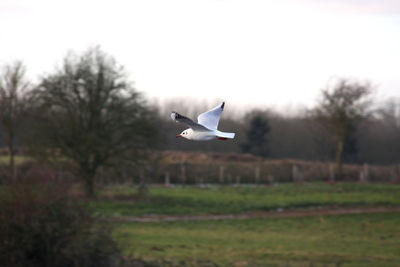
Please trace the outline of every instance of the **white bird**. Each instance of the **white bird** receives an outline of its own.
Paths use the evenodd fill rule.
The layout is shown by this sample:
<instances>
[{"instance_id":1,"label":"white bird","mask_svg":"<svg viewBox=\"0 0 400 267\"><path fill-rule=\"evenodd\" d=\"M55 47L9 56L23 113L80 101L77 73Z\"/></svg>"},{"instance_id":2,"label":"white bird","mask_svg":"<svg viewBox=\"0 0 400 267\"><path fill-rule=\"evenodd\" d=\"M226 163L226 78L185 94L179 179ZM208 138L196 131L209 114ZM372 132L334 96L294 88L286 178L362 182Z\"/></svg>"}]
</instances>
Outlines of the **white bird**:
<instances>
[{"instance_id":1,"label":"white bird","mask_svg":"<svg viewBox=\"0 0 400 267\"><path fill-rule=\"evenodd\" d=\"M217 130L218 124L225 104L223 101L221 104L211 110L206 112L199 115L197 119L198 123L195 122L187 117L183 116L176 112L171 112L171 117L174 121L186 124L190 127L179 134L175 137L183 137L190 140L203 141L218 139L222 140L233 139L236 133L232 133L222 132Z\"/></svg>"}]
</instances>

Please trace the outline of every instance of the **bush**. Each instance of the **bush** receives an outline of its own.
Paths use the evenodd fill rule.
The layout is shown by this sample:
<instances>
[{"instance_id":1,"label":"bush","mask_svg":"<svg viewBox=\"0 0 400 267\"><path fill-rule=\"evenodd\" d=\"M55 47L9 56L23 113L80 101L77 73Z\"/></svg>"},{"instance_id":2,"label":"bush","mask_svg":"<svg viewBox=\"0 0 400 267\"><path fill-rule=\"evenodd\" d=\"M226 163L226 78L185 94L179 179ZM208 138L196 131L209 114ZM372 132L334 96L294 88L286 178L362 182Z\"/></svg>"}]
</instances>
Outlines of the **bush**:
<instances>
[{"instance_id":1,"label":"bush","mask_svg":"<svg viewBox=\"0 0 400 267\"><path fill-rule=\"evenodd\" d=\"M1 187L0 192L0 261L3 266L115 266L121 263L117 247L110 237L108 228L104 225L95 222L88 214L83 207L71 198L68 192L68 187L65 183L57 182L45 177L25 178L23 182Z\"/></svg>"}]
</instances>

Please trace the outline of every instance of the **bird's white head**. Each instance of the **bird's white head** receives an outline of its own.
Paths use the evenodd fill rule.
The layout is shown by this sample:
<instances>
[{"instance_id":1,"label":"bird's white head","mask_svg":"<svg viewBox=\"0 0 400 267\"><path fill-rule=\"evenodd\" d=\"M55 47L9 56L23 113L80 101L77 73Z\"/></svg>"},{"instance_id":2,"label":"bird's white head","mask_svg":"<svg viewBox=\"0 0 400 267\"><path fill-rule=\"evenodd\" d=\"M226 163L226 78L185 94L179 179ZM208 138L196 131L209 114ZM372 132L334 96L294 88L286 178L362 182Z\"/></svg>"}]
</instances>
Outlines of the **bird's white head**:
<instances>
[{"instance_id":1,"label":"bird's white head","mask_svg":"<svg viewBox=\"0 0 400 267\"><path fill-rule=\"evenodd\" d=\"M193 133L193 130L190 128L187 129L183 131L175 137L177 138L179 137L183 137L187 139L191 139L190 138Z\"/></svg>"}]
</instances>

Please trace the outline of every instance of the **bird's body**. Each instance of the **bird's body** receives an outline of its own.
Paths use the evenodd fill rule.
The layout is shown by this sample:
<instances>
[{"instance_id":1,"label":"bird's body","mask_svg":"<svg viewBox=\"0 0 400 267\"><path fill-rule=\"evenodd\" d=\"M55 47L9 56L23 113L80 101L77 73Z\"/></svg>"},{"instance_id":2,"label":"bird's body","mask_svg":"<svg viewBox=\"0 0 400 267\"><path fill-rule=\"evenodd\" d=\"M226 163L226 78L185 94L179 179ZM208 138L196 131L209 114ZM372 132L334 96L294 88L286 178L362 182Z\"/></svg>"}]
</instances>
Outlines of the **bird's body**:
<instances>
[{"instance_id":1,"label":"bird's body","mask_svg":"<svg viewBox=\"0 0 400 267\"><path fill-rule=\"evenodd\" d=\"M177 122L181 122L191 127L187 129L182 132L175 137L183 137L189 140L204 141L218 139L222 140L233 139L236 133L228 133L217 130L218 125L220 117L222 113L224 106L224 102L213 109L207 112L203 113L198 116L198 123L197 123L186 117L181 115L176 112L172 112L171 118Z\"/></svg>"},{"instance_id":2,"label":"bird's body","mask_svg":"<svg viewBox=\"0 0 400 267\"><path fill-rule=\"evenodd\" d=\"M216 139L224 140L229 139L233 139L234 135L233 133L227 133L216 130L199 131L195 131L191 128L188 128L176 137L183 137L190 140L203 141L207 141Z\"/></svg>"}]
</instances>

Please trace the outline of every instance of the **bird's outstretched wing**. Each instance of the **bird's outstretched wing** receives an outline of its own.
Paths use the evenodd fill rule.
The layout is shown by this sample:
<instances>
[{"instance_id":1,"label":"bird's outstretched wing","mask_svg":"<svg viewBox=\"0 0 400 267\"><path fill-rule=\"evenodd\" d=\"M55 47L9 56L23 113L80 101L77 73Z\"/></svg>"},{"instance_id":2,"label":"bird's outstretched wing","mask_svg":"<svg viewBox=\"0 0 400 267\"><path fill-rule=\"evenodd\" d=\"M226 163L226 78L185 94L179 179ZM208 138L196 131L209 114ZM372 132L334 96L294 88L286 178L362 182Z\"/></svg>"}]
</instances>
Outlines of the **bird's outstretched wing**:
<instances>
[{"instance_id":1,"label":"bird's outstretched wing","mask_svg":"<svg viewBox=\"0 0 400 267\"><path fill-rule=\"evenodd\" d=\"M222 102L221 104L211 110L201 114L198 117L198 123L202 125L211 130L217 130L218 125L222 112L224 108L225 102Z\"/></svg>"},{"instance_id":2,"label":"bird's outstretched wing","mask_svg":"<svg viewBox=\"0 0 400 267\"><path fill-rule=\"evenodd\" d=\"M207 131L208 129L202 125L201 125L186 117L176 112L172 112L171 115L171 117L174 121L186 124L187 125L194 130L199 131Z\"/></svg>"}]
</instances>

